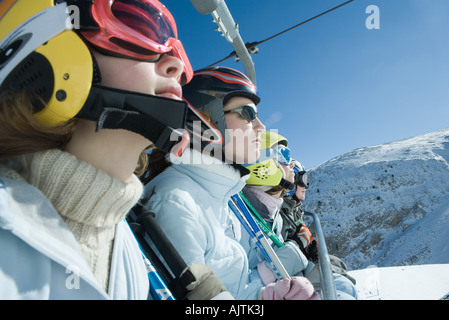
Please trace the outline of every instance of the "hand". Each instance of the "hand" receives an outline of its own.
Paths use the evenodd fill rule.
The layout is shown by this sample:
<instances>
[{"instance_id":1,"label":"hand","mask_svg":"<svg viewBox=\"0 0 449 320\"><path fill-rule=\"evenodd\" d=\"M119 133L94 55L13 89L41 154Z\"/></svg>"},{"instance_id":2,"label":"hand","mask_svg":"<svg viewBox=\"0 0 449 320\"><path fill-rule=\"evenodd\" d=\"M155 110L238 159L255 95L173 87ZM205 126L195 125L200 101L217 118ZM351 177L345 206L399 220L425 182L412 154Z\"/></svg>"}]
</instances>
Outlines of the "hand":
<instances>
[{"instance_id":1,"label":"hand","mask_svg":"<svg viewBox=\"0 0 449 320\"><path fill-rule=\"evenodd\" d=\"M319 300L319 297L309 280L303 277L292 277L292 280L286 279L277 280L276 282L268 284L263 291L260 297L261 300Z\"/></svg>"},{"instance_id":2,"label":"hand","mask_svg":"<svg viewBox=\"0 0 449 320\"><path fill-rule=\"evenodd\" d=\"M189 283L185 286L188 291L185 298L188 300L208 300L212 299L222 293L227 291L224 285L214 274L211 268L205 265L201 264L195 264L186 268L180 278L187 279L184 281Z\"/></svg>"},{"instance_id":3,"label":"hand","mask_svg":"<svg viewBox=\"0 0 449 320\"><path fill-rule=\"evenodd\" d=\"M313 262L317 262L318 260L318 252L316 240L314 240L316 239L312 240L311 244L305 248L304 253L307 258Z\"/></svg>"},{"instance_id":4,"label":"hand","mask_svg":"<svg viewBox=\"0 0 449 320\"><path fill-rule=\"evenodd\" d=\"M297 227L297 232L296 234L303 246L303 248L305 248L310 245L313 239L313 237L309 229L303 224L302 224Z\"/></svg>"},{"instance_id":5,"label":"hand","mask_svg":"<svg viewBox=\"0 0 449 320\"><path fill-rule=\"evenodd\" d=\"M297 228L297 232L290 238L297 243L299 247L308 260L310 260L314 262L318 261L318 255L317 244L310 231L304 224L300 224Z\"/></svg>"}]
</instances>

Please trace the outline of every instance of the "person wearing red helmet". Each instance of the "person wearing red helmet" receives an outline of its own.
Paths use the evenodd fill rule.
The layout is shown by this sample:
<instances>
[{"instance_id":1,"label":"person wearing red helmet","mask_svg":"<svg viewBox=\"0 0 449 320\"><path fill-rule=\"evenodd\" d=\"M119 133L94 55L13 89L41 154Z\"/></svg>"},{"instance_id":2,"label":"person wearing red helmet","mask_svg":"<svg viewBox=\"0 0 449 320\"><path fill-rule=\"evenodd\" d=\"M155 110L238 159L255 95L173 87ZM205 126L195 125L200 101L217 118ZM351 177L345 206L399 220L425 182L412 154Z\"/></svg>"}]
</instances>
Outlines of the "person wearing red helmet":
<instances>
[{"instance_id":1,"label":"person wearing red helmet","mask_svg":"<svg viewBox=\"0 0 449 320\"><path fill-rule=\"evenodd\" d=\"M15 1L5 0L0 2L0 293L0 299L147 299L149 290L147 273L137 242L123 219L141 196L143 187L137 176L145 168L147 148L153 145L180 155L188 141L188 135L183 132L188 114L194 111L182 100L182 85L193 77L190 64L177 34L176 25L169 11L158 0L51 0ZM70 19L69 8L76 8L80 15L79 30L67 24Z\"/></svg>"},{"instance_id":2,"label":"person wearing red helmet","mask_svg":"<svg viewBox=\"0 0 449 320\"><path fill-rule=\"evenodd\" d=\"M217 139L196 141L206 133L205 128L196 127L192 124L191 136L192 146L179 158L174 158L169 155L162 157L160 153L154 153L166 165L162 165L156 161L150 168L151 181L145 185L144 193L149 199L145 207L155 212L155 219L188 264L199 263L208 265L236 299L293 299L308 299L316 296L310 283L300 279L285 279L265 285L257 272L251 273L246 252L239 242L242 235L242 227L228 206L228 201L245 186L249 172L242 164L256 161L260 154L260 137L266 128L258 118L257 108L260 101L258 91L252 82L240 71L224 67L208 67L195 72L191 82L183 86L183 98L191 105L207 117L212 125L217 128L223 138L223 142L216 143ZM153 167L155 172L151 174Z\"/></svg>"}]
</instances>

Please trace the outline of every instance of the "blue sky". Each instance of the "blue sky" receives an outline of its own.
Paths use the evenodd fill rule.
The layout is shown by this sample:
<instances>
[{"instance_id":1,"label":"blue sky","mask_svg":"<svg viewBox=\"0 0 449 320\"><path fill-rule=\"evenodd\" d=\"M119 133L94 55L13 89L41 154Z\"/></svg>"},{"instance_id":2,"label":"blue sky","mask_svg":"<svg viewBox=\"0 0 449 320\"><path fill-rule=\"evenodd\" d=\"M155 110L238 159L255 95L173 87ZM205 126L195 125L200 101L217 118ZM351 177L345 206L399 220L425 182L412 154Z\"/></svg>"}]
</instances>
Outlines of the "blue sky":
<instances>
[{"instance_id":1,"label":"blue sky","mask_svg":"<svg viewBox=\"0 0 449 320\"><path fill-rule=\"evenodd\" d=\"M262 100L259 106L260 117L268 129L275 129L287 138L294 157L301 161L307 169L357 148L390 142L442 129L449 127L449 0L356 0L346 6L260 45L258 54L252 55L256 70L257 84ZM346 1L344 0L226 0L227 4L240 30L244 42L260 41ZM162 0L172 13L177 21L179 36L188 54L194 70L205 67L227 56L234 48L217 32L211 16L198 14L189 0ZM364 21L371 16L365 12L369 4L379 7L380 29L367 29ZM244 71L243 65L232 58L219 64Z\"/></svg>"}]
</instances>

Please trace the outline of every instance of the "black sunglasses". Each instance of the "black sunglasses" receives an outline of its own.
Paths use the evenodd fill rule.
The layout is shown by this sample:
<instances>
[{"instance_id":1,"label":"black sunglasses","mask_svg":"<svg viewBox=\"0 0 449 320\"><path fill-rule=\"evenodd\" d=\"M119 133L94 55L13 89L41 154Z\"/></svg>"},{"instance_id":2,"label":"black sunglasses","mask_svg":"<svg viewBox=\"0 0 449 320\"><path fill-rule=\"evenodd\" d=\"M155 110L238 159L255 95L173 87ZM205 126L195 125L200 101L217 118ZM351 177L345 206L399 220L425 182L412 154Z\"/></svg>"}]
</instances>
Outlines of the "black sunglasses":
<instances>
[{"instance_id":1,"label":"black sunglasses","mask_svg":"<svg viewBox=\"0 0 449 320\"><path fill-rule=\"evenodd\" d=\"M255 120L257 118L258 114L258 113L254 108L254 107L249 105L245 105L238 108L230 110L224 111L224 114L231 113L237 113L241 115L244 119L250 122Z\"/></svg>"}]
</instances>

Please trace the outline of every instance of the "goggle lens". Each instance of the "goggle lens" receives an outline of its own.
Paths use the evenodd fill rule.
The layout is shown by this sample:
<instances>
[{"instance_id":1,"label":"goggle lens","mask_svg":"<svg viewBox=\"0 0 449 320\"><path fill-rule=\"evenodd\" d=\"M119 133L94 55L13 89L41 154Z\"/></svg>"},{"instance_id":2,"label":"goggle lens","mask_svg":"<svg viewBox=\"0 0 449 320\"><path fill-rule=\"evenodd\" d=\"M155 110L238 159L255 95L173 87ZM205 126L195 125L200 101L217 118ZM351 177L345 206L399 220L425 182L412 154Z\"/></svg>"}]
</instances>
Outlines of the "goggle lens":
<instances>
[{"instance_id":1,"label":"goggle lens","mask_svg":"<svg viewBox=\"0 0 449 320\"><path fill-rule=\"evenodd\" d=\"M162 45L166 43L169 38L177 38L169 22L164 17L161 12L146 2L142 2L130 0L121 0L119 1L114 1L111 8L113 14L120 22L138 32L144 37Z\"/></svg>"},{"instance_id":2,"label":"goggle lens","mask_svg":"<svg viewBox=\"0 0 449 320\"><path fill-rule=\"evenodd\" d=\"M281 163L288 166L289 165L290 165L292 161L291 152L289 148L282 145L279 145L272 150L274 150L276 159Z\"/></svg>"},{"instance_id":3,"label":"goggle lens","mask_svg":"<svg viewBox=\"0 0 449 320\"><path fill-rule=\"evenodd\" d=\"M177 38L176 24L170 13L159 1L153 0L96 0L92 5L92 15L94 19L99 26L101 30L85 29L81 33L87 40L96 46L113 54L120 56L125 56L134 59L152 62L158 61L164 53L170 53L183 62L186 82L190 81L193 75L193 71L184 49L181 43Z\"/></svg>"},{"instance_id":4,"label":"goggle lens","mask_svg":"<svg viewBox=\"0 0 449 320\"><path fill-rule=\"evenodd\" d=\"M300 186L303 187L307 188L309 187L308 178L308 174L306 171L302 171L295 174L295 184Z\"/></svg>"}]
</instances>

